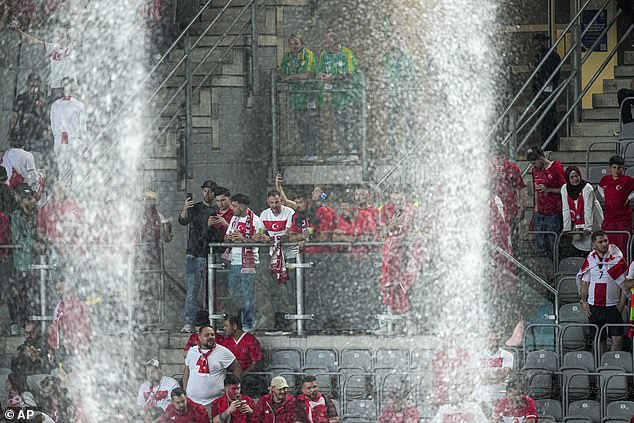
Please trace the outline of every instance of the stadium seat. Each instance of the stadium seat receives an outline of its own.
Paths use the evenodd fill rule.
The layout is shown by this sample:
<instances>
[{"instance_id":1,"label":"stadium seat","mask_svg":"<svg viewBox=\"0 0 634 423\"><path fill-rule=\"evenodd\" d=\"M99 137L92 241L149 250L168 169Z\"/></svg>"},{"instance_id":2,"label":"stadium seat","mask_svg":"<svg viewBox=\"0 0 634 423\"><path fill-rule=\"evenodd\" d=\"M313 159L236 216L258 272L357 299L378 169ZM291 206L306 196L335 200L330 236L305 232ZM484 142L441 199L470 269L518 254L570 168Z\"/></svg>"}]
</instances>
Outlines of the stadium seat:
<instances>
[{"instance_id":1,"label":"stadium seat","mask_svg":"<svg viewBox=\"0 0 634 423\"><path fill-rule=\"evenodd\" d=\"M318 373L328 373L329 369L325 367L308 367L306 366L302 368L302 372L308 375L314 375Z\"/></svg>"},{"instance_id":2,"label":"stadium seat","mask_svg":"<svg viewBox=\"0 0 634 423\"><path fill-rule=\"evenodd\" d=\"M623 400L627 398L628 390L628 377L619 375L625 372L622 368L614 366L602 366L597 369L597 371L600 375L600 385L607 401Z\"/></svg>"},{"instance_id":3,"label":"stadium seat","mask_svg":"<svg viewBox=\"0 0 634 423\"><path fill-rule=\"evenodd\" d=\"M585 370L588 372L594 372L596 368L593 354L588 351L572 351L565 353L563 359L561 369L568 368L580 368Z\"/></svg>"},{"instance_id":4,"label":"stadium seat","mask_svg":"<svg viewBox=\"0 0 634 423\"><path fill-rule=\"evenodd\" d=\"M560 307L559 312L559 316L560 322L569 322L586 323L588 322L587 317L584 313L579 303L574 303L570 304L565 304Z\"/></svg>"},{"instance_id":5,"label":"stadium seat","mask_svg":"<svg viewBox=\"0 0 634 423\"><path fill-rule=\"evenodd\" d=\"M266 370L269 373L274 377L279 376L283 373L293 373L294 369L290 367L286 366L268 366Z\"/></svg>"},{"instance_id":6,"label":"stadium seat","mask_svg":"<svg viewBox=\"0 0 634 423\"><path fill-rule=\"evenodd\" d=\"M601 417L600 406L597 401L589 400L573 401L568 407L568 411L567 415L564 419L564 422L573 422L582 421L587 419L591 422L600 423Z\"/></svg>"},{"instance_id":7,"label":"stadium seat","mask_svg":"<svg viewBox=\"0 0 634 423\"><path fill-rule=\"evenodd\" d=\"M346 400L375 398L375 377L374 373L350 373L352 374L347 374L345 378L343 399Z\"/></svg>"},{"instance_id":8,"label":"stadium seat","mask_svg":"<svg viewBox=\"0 0 634 423\"><path fill-rule=\"evenodd\" d=\"M634 414L634 402L630 401L617 401L607 404L605 417L610 418L626 418L629 422L629 420Z\"/></svg>"},{"instance_id":9,"label":"stadium seat","mask_svg":"<svg viewBox=\"0 0 634 423\"><path fill-rule=\"evenodd\" d=\"M578 257L565 257L559 261L557 269L557 273L561 275L567 274L568 275L576 275L579 271L585 260L584 258Z\"/></svg>"},{"instance_id":10,"label":"stadium seat","mask_svg":"<svg viewBox=\"0 0 634 423\"><path fill-rule=\"evenodd\" d=\"M545 350L540 350L536 351L532 351L527 353L525 362L524 369L544 369L549 371L554 372L558 371L558 356L556 352Z\"/></svg>"},{"instance_id":11,"label":"stadium seat","mask_svg":"<svg viewBox=\"0 0 634 423\"><path fill-rule=\"evenodd\" d=\"M426 369L430 367L435 351L430 349L426 349L416 348L411 351L410 358L410 369Z\"/></svg>"},{"instance_id":12,"label":"stadium seat","mask_svg":"<svg viewBox=\"0 0 634 423\"><path fill-rule=\"evenodd\" d=\"M564 391L567 395L568 400L576 400L587 399L592 394L591 376L587 370L582 368L561 368L562 380Z\"/></svg>"},{"instance_id":13,"label":"stadium seat","mask_svg":"<svg viewBox=\"0 0 634 423\"><path fill-rule=\"evenodd\" d=\"M319 373L319 372L313 374L315 377L321 393L328 396L332 398L338 398L341 396L340 389L342 384L341 379L341 373L335 372L326 372L328 371Z\"/></svg>"},{"instance_id":14,"label":"stadium seat","mask_svg":"<svg viewBox=\"0 0 634 423\"><path fill-rule=\"evenodd\" d=\"M535 400L535 402L540 421L542 420L541 417L543 415L551 416L555 421L562 421L563 414L562 411L562 406L560 401L555 399L543 399L541 400Z\"/></svg>"},{"instance_id":15,"label":"stadium seat","mask_svg":"<svg viewBox=\"0 0 634 423\"><path fill-rule=\"evenodd\" d=\"M339 368L361 368L365 371L370 371L373 367L373 358L371 350L362 348L355 348L351 349L345 349L341 351L339 363Z\"/></svg>"},{"instance_id":16,"label":"stadium seat","mask_svg":"<svg viewBox=\"0 0 634 423\"><path fill-rule=\"evenodd\" d=\"M576 282L576 278L573 276L565 276L558 279L557 285L557 289L559 296L560 304L579 303L579 293L578 288Z\"/></svg>"},{"instance_id":17,"label":"stadium seat","mask_svg":"<svg viewBox=\"0 0 634 423\"><path fill-rule=\"evenodd\" d=\"M415 381L412 375L405 373L392 373L387 375L380 381L379 400L379 411L383 411L387 406L390 396L397 395L401 398L406 398L414 402L415 398Z\"/></svg>"},{"instance_id":18,"label":"stadium seat","mask_svg":"<svg viewBox=\"0 0 634 423\"><path fill-rule=\"evenodd\" d=\"M338 367L338 358L337 351L332 348L310 348L305 351L304 360L304 367L325 367L331 372L337 371Z\"/></svg>"},{"instance_id":19,"label":"stadium seat","mask_svg":"<svg viewBox=\"0 0 634 423\"><path fill-rule=\"evenodd\" d=\"M344 415L357 417L364 418L371 421L376 421L377 417L377 407L375 401L370 399L353 399L355 400L346 401L345 406Z\"/></svg>"},{"instance_id":20,"label":"stadium seat","mask_svg":"<svg viewBox=\"0 0 634 423\"><path fill-rule=\"evenodd\" d=\"M626 373L632 373L633 366L632 359L632 354L628 352L622 351L609 351L602 354L600 362L600 367L610 366L622 368Z\"/></svg>"},{"instance_id":21,"label":"stadium seat","mask_svg":"<svg viewBox=\"0 0 634 423\"><path fill-rule=\"evenodd\" d=\"M524 368L522 369L526 382L527 389L533 399L540 399L549 398L553 392L553 383L554 373L559 370L558 361L558 357L556 353L552 351L542 350L527 352Z\"/></svg>"},{"instance_id":22,"label":"stadium seat","mask_svg":"<svg viewBox=\"0 0 634 423\"><path fill-rule=\"evenodd\" d=\"M300 372L290 372L286 373L282 373L279 375L285 378L289 387L289 392L294 394L300 390L300 385L301 381L305 374Z\"/></svg>"},{"instance_id":23,"label":"stadium seat","mask_svg":"<svg viewBox=\"0 0 634 423\"><path fill-rule=\"evenodd\" d=\"M541 423L557 423L557 420L552 416L548 415L538 414L538 421Z\"/></svg>"},{"instance_id":24,"label":"stadium seat","mask_svg":"<svg viewBox=\"0 0 634 423\"><path fill-rule=\"evenodd\" d=\"M376 351L374 359L374 367L391 367L401 369L407 369L409 366L409 350L405 349L401 349L381 348Z\"/></svg>"},{"instance_id":25,"label":"stadium seat","mask_svg":"<svg viewBox=\"0 0 634 423\"><path fill-rule=\"evenodd\" d=\"M589 165L587 171L587 182L595 185L599 183L602 177L609 174L609 168L604 165Z\"/></svg>"},{"instance_id":26,"label":"stadium seat","mask_svg":"<svg viewBox=\"0 0 634 423\"><path fill-rule=\"evenodd\" d=\"M296 372L301 371L303 364L302 355L302 351L298 348L285 348L281 349L272 349L270 352L270 366L284 366L292 368Z\"/></svg>"}]
</instances>

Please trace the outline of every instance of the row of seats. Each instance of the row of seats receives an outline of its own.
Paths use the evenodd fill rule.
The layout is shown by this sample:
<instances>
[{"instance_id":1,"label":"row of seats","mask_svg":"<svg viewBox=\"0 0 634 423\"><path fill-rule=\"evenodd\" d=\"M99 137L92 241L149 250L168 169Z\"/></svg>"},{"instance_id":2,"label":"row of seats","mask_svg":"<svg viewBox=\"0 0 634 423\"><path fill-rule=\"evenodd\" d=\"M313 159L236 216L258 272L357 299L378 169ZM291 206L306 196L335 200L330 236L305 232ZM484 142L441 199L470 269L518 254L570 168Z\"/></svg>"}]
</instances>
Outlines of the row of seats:
<instances>
[{"instance_id":1,"label":"row of seats","mask_svg":"<svg viewBox=\"0 0 634 423\"><path fill-rule=\"evenodd\" d=\"M367 348L347 348L340 351L334 348L309 348L304 351L298 348L280 348L268 350L267 357L268 369L273 369L281 367L290 369L294 372L301 372L307 369L320 368L332 372L344 368L360 368L367 372L377 368L395 368L403 370L425 368L429 366L434 352L428 349L415 349L411 350L398 348L381 348L374 350Z\"/></svg>"},{"instance_id":2,"label":"row of seats","mask_svg":"<svg viewBox=\"0 0 634 423\"><path fill-rule=\"evenodd\" d=\"M538 420L543 423L556 422L561 422L574 423L578 422L589 423L621 423L619 422L629 423L631 418L634 413L634 402L630 401L617 401L609 403L603 414L599 402L592 400L585 400L575 401L569 404L566 414L564 416L562 405L559 400L551 399L535 400L536 406L538 413Z\"/></svg>"}]
</instances>

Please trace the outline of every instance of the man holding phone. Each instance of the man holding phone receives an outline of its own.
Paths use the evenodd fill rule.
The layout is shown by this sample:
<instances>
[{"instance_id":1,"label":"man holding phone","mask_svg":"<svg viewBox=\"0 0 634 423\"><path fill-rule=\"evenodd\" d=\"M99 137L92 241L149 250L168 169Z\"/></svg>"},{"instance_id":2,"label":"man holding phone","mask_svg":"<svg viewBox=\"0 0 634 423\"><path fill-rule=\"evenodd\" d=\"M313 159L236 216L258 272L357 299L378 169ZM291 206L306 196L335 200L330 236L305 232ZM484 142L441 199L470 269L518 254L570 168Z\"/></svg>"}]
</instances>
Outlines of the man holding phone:
<instances>
[{"instance_id":1,"label":"man holding phone","mask_svg":"<svg viewBox=\"0 0 634 423\"><path fill-rule=\"evenodd\" d=\"M221 241L223 236L214 226L209 225L210 216L217 216L219 210L215 201L215 193L218 186L213 180L206 180L201 186L203 200L194 204L192 194L188 193L182 210L177 221L182 225L189 225L186 255L186 283L187 291L184 310L184 326L180 331L188 333L193 332L193 325L198 307L196 298L199 288L199 284L209 250L208 243Z\"/></svg>"},{"instance_id":2,"label":"man holding phone","mask_svg":"<svg viewBox=\"0 0 634 423\"><path fill-rule=\"evenodd\" d=\"M211 411L212 423L220 423L229 421L233 423L246 423L251 421L251 416L256 406L255 402L248 396L241 394L241 389L240 380L233 374L227 374L224 381L224 387L225 395L213 401Z\"/></svg>"}]
</instances>

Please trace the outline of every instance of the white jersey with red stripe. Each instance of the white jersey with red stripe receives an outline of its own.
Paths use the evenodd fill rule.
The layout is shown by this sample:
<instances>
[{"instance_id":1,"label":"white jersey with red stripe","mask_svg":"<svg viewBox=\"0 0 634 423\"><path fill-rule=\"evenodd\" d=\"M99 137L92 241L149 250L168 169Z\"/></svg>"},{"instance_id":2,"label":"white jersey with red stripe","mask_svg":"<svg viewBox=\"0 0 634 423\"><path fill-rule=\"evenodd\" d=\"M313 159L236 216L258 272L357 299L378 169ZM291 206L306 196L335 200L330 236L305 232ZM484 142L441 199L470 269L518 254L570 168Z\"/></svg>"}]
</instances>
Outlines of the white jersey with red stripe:
<instances>
[{"instance_id":1,"label":"white jersey with red stripe","mask_svg":"<svg viewBox=\"0 0 634 423\"><path fill-rule=\"evenodd\" d=\"M42 177L36 168L33 154L20 148L9 148L2 156L1 165L6 168L7 176L6 184L13 188L18 184L23 182L29 185L35 192L39 191L41 181Z\"/></svg>"},{"instance_id":2,"label":"white jersey with red stripe","mask_svg":"<svg viewBox=\"0 0 634 423\"><path fill-rule=\"evenodd\" d=\"M586 259L581 269L577 275L577 284L584 282L589 283L588 296L588 304L595 306L614 306L618 304L621 293L621 286L624 280L628 270L628 266L619 248L613 244L609 244L607 253L601 258L596 251L592 251Z\"/></svg>"},{"instance_id":3,"label":"white jersey with red stripe","mask_svg":"<svg viewBox=\"0 0 634 423\"><path fill-rule=\"evenodd\" d=\"M259 217L271 238L285 236L289 231L293 220L294 210L282 204L280 213L276 215L273 210L269 208L263 211ZM296 257L299 250L297 246L283 246L284 257L287 259Z\"/></svg>"}]
</instances>

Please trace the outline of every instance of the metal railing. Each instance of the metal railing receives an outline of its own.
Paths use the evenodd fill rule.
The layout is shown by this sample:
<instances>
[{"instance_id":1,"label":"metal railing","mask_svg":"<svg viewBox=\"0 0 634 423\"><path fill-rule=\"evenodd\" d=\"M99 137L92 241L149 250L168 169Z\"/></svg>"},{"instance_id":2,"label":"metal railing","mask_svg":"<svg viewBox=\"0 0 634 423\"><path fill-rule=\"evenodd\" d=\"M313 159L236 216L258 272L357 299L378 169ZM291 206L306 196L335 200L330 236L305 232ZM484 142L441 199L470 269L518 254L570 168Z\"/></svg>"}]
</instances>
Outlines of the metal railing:
<instances>
[{"instance_id":1,"label":"metal railing","mask_svg":"<svg viewBox=\"0 0 634 423\"><path fill-rule=\"evenodd\" d=\"M138 98L143 95L148 83L159 74L161 67L180 45L184 46L184 53L141 104L144 109L150 106L180 68L185 64L185 79L155 115L148 127L154 128L171 105L177 103L176 110L171 114L166 123L158 126L158 130L149 142L144 143L143 153L147 154L152 145L172 126L180 114L185 111L187 120L186 133L188 144L191 139L192 113L192 97L205 84L212 74L232 50L240 38L245 35L245 29L251 26L251 68L249 73L251 90L257 90L258 86L257 75L257 34L256 25L257 7L256 0L250 0L241 8L238 14L194 68L192 64L192 52L209 32L220 20L224 16L227 9L233 5L234 0L228 0L216 16L195 40L191 42L189 32L205 12L212 6L213 0L208 0L144 78L124 103L97 134L92 143L83 150L77 162L84 162L89 158L104 136L129 113L134 112L133 108ZM199 83L193 85L193 74L200 70L202 66L206 65L209 58L221 45L247 11L251 11L250 18L241 27L228 46L224 46L224 52L207 73L203 75ZM121 141L119 137L112 140L101 156L107 156L118 149ZM60 175L63 180L68 179L77 166L72 166L65 175ZM87 175L96 170L98 166L94 165L87 170ZM73 189L82 182L73 184ZM186 99L180 98L182 93Z\"/></svg>"}]
</instances>

